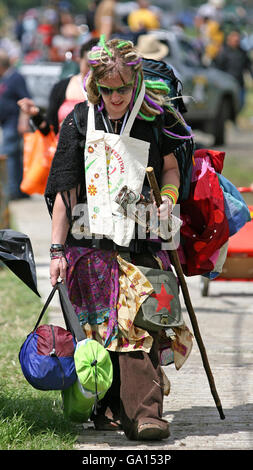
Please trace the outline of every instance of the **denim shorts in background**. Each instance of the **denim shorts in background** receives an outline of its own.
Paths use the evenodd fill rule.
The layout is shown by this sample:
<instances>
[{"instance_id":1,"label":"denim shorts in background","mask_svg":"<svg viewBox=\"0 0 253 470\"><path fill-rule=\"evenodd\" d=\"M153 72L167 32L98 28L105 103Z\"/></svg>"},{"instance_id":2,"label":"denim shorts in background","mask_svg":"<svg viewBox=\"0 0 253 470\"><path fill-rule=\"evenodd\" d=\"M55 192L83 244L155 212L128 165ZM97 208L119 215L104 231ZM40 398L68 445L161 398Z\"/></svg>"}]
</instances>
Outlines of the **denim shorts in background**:
<instances>
[{"instance_id":1,"label":"denim shorts in background","mask_svg":"<svg viewBox=\"0 0 253 470\"><path fill-rule=\"evenodd\" d=\"M22 154L23 150L22 143L22 138L19 134L16 127L10 125L2 126L2 134L1 139L0 154L7 156L7 161L8 183L7 187L8 195L11 198L19 197L22 193L20 190L20 185L22 180L23 172Z\"/></svg>"}]
</instances>

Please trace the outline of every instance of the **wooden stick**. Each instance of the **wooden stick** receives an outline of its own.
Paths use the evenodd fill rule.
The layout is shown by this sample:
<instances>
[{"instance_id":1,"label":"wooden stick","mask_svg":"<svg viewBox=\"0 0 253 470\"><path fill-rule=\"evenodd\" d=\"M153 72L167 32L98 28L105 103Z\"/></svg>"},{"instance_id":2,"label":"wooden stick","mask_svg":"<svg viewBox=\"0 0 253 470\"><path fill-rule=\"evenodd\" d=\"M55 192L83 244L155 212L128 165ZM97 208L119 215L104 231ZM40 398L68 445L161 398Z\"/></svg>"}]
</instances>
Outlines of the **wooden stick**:
<instances>
[{"instance_id":1,"label":"wooden stick","mask_svg":"<svg viewBox=\"0 0 253 470\"><path fill-rule=\"evenodd\" d=\"M209 382L211 392L221 419L225 419L221 403L217 392L214 380L202 338L200 332L197 320L191 301L187 285L185 279L181 264L178 255L177 250L173 248L170 252L170 257L178 277L181 286L184 299L193 329L194 333L200 352L205 371ZM155 176L154 171L152 167L148 167L146 171L150 186L153 191L154 197L158 208L161 205L162 201L159 188Z\"/></svg>"}]
</instances>

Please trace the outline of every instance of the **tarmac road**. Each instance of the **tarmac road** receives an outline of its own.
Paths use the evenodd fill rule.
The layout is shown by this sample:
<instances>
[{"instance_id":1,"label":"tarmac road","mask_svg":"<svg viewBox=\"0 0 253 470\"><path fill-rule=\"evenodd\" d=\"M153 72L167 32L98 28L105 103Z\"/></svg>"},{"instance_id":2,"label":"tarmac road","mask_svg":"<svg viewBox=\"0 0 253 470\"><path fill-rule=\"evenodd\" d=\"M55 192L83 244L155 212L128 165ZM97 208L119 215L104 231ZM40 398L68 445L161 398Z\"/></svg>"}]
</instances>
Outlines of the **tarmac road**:
<instances>
[{"instance_id":1,"label":"tarmac road","mask_svg":"<svg viewBox=\"0 0 253 470\"><path fill-rule=\"evenodd\" d=\"M190 356L180 370L176 371L173 364L164 368L171 382L171 394L164 399L164 417L170 422L171 436L166 440L159 442L142 442L128 441L122 432L97 432L90 426L81 427L76 448L83 451L132 450L166 451L171 450L253 450L253 340L253 282L211 282L209 297L202 297L200 292L199 277L186 278L193 306L196 314L217 389L226 419L221 421L212 396L196 341ZM37 268L38 288L44 301L51 289L49 279L48 254L50 243L50 221L43 198L34 195L31 199L12 202L10 206L16 229L27 234L31 239ZM55 299L51 309L51 322L57 324L63 324L57 299ZM192 330L188 315L182 298L185 321ZM249 156L250 147L245 150ZM244 145L248 144L244 136Z\"/></svg>"}]
</instances>

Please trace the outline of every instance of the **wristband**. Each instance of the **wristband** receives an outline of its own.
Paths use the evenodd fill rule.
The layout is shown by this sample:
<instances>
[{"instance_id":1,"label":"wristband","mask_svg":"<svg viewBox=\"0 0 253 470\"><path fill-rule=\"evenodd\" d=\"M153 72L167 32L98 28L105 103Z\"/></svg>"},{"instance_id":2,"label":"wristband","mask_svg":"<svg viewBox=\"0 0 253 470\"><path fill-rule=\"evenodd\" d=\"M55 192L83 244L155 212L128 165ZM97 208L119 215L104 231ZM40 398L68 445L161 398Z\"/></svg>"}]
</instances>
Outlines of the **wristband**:
<instances>
[{"instance_id":1,"label":"wristband","mask_svg":"<svg viewBox=\"0 0 253 470\"><path fill-rule=\"evenodd\" d=\"M65 257L64 246L63 244L52 244L50 248L50 259L59 259L63 257Z\"/></svg>"},{"instance_id":2,"label":"wristband","mask_svg":"<svg viewBox=\"0 0 253 470\"><path fill-rule=\"evenodd\" d=\"M161 196L165 196L169 197L172 201L174 205L176 204L179 194L178 188L175 185L171 184L167 184L163 186L161 190Z\"/></svg>"},{"instance_id":3,"label":"wristband","mask_svg":"<svg viewBox=\"0 0 253 470\"><path fill-rule=\"evenodd\" d=\"M50 251L64 251L64 245L62 244L52 244L50 248Z\"/></svg>"},{"instance_id":4,"label":"wristband","mask_svg":"<svg viewBox=\"0 0 253 470\"><path fill-rule=\"evenodd\" d=\"M58 254L50 254L50 258L51 260L65 258L65 257L64 253L60 253Z\"/></svg>"},{"instance_id":5,"label":"wristband","mask_svg":"<svg viewBox=\"0 0 253 470\"><path fill-rule=\"evenodd\" d=\"M50 258L51 260L55 259L59 259L63 258L67 259L65 257L65 253L62 251L50 251Z\"/></svg>"}]
</instances>

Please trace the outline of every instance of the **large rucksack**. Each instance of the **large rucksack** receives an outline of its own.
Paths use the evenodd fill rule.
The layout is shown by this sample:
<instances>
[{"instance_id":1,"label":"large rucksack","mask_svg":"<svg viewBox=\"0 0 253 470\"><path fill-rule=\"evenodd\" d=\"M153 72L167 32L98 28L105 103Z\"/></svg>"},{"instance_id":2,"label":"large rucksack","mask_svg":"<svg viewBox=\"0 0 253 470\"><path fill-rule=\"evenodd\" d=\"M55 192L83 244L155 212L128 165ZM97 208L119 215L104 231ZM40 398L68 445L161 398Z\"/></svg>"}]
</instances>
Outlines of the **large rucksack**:
<instances>
[{"instance_id":1,"label":"large rucksack","mask_svg":"<svg viewBox=\"0 0 253 470\"><path fill-rule=\"evenodd\" d=\"M142 61L144 76L144 80L154 80L161 79L166 82L169 88L169 97L173 99L172 103L181 115L188 111L187 110L182 97L182 89L183 87L181 81L176 76L172 67L163 61L159 61L151 59L143 59ZM192 157L194 149L194 144L192 139L185 141L183 145L179 146L174 152L178 162L180 173L180 181L179 202L187 199L189 195L193 161ZM163 126L163 119L161 114L160 119L156 119L156 125L154 128L158 143L159 143L159 136Z\"/></svg>"},{"instance_id":2,"label":"large rucksack","mask_svg":"<svg viewBox=\"0 0 253 470\"><path fill-rule=\"evenodd\" d=\"M175 107L182 113L188 112L182 97L182 89L183 87L181 82L176 76L172 67L168 64L163 61L159 61L151 59L143 59L142 63L144 75L145 80L155 80L160 79L164 80L170 89L169 94L169 98L178 98L173 100Z\"/></svg>"}]
</instances>

